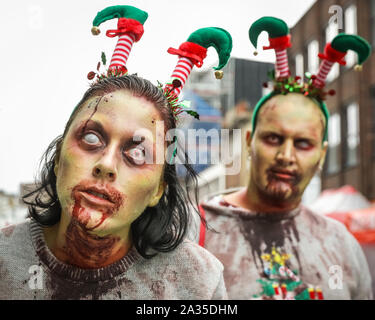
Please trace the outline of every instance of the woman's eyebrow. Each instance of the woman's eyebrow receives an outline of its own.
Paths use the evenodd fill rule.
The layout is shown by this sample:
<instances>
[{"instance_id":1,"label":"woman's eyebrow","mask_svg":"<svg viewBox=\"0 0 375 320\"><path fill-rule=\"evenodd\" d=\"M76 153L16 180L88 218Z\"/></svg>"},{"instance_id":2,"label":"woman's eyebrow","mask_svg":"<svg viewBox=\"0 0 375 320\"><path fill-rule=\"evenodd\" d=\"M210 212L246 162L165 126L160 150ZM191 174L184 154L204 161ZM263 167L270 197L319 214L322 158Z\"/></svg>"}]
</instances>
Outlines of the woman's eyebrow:
<instances>
[{"instance_id":1,"label":"woman's eyebrow","mask_svg":"<svg viewBox=\"0 0 375 320\"><path fill-rule=\"evenodd\" d=\"M89 119L87 120L82 122L76 131L78 135L83 135L87 129L98 131L105 139L108 138L107 132L106 131L103 126L100 122L93 120Z\"/></svg>"},{"instance_id":2,"label":"woman's eyebrow","mask_svg":"<svg viewBox=\"0 0 375 320\"><path fill-rule=\"evenodd\" d=\"M105 132L105 130L103 126L100 122L93 120L90 119L86 122L85 127L89 127L91 129L95 129L102 132Z\"/></svg>"}]
</instances>

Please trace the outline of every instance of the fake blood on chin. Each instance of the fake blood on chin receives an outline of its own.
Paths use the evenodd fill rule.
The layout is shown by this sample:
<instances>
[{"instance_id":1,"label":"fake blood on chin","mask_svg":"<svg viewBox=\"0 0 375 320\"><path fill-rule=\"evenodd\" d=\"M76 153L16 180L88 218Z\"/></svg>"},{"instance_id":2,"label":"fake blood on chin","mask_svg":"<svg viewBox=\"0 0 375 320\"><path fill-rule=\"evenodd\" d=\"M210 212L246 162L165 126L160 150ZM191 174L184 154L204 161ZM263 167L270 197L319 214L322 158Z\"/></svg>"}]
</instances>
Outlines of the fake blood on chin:
<instances>
[{"instance_id":1,"label":"fake blood on chin","mask_svg":"<svg viewBox=\"0 0 375 320\"><path fill-rule=\"evenodd\" d=\"M72 212L73 217L87 230L93 230L100 226L105 220L119 209L123 203L124 196L116 189L108 185L100 185L94 182L88 181L82 181L72 189L72 199L74 200L74 204ZM90 209L94 210L102 214L100 221L95 225L89 228L87 226L91 217Z\"/></svg>"}]
</instances>

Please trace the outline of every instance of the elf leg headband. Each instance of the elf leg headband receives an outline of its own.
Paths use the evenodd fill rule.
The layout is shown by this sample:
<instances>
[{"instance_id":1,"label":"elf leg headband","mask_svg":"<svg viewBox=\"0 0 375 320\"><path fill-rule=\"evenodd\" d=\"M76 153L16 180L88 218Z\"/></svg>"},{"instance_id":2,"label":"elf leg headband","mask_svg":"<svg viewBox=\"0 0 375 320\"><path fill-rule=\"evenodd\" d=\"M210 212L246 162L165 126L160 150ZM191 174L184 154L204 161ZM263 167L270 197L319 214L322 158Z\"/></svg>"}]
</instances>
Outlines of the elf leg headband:
<instances>
[{"instance_id":1,"label":"elf leg headband","mask_svg":"<svg viewBox=\"0 0 375 320\"><path fill-rule=\"evenodd\" d=\"M283 20L273 17L262 17L253 23L249 30L249 39L256 49L259 34L264 31L268 32L270 45L262 48L265 50L274 49L276 56L275 71L270 74L274 87L272 92L261 99L257 104L253 112L252 123L252 134L254 133L256 125L258 111L264 103L277 94L300 93L307 97L311 98L320 108L326 119L326 126L323 141L327 141L328 137L328 127L329 113L326 105L323 100L326 98L327 94L334 95L334 90L324 91L325 81L334 63L338 63L342 65L346 64L344 58L348 50L352 50L356 52L358 56L358 65L355 66L355 71L361 71L362 65L369 56L371 52L371 46L366 40L356 35L349 35L342 32L334 38L331 43L327 43L323 54L318 55L322 61L317 75L306 74L307 81L304 82L300 77L291 77L288 65L287 48L291 47L291 37L288 26Z\"/></svg>"}]
</instances>

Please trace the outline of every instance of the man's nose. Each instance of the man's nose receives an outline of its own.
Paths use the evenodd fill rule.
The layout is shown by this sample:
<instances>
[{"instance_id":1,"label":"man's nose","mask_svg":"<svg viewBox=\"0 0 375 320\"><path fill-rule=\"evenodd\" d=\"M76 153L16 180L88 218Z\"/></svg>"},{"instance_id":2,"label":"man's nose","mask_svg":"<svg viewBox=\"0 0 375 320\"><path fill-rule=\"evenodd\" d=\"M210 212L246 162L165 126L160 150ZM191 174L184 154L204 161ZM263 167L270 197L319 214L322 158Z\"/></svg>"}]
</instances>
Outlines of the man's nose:
<instances>
[{"instance_id":1,"label":"man's nose","mask_svg":"<svg viewBox=\"0 0 375 320\"><path fill-rule=\"evenodd\" d=\"M116 180L117 176L117 159L116 148L114 147L110 147L112 148L107 148L104 153L97 162L94 167L92 171L92 174L95 178L100 179L106 180L110 182L112 182Z\"/></svg>"},{"instance_id":2,"label":"man's nose","mask_svg":"<svg viewBox=\"0 0 375 320\"><path fill-rule=\"evenodd\" d=\"M294 141L291 139L286 139L282 145L280 147L276 156L276 158L277 162L285 166L292 165L296 161L295 154Z\"/></svg>"}]
</instances>

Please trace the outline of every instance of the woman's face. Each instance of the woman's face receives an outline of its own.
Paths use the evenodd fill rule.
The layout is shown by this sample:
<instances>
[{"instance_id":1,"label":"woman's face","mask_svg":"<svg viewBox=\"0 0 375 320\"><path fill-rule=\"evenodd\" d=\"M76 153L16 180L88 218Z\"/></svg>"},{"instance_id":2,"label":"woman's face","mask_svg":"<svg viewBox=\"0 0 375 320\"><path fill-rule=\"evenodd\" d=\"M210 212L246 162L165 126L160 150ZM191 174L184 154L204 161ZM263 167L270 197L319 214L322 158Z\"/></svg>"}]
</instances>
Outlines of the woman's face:
<instances>
[{"instance_id":1,"label":"woman's face","mask_svg":"<svg viewBox=\"0 0 375 320\"><path fill-rule=\"evenodd\" d=\"M141 97L137 97L127 90L121 90L99 97L93 97L86 101L72 123L63 141L60 154L55 167L55 171L57 178L57 191L62 210L62 221L70 221L74 220L87 230L98 235L121 234L149 206L156 206L164 191L163 170L164 165L155 162L156 150L164 149L164 127L157 124L162 119L154 104ZM151 158L146 160L145 155Z\"/></svg>"}]
</instances>

